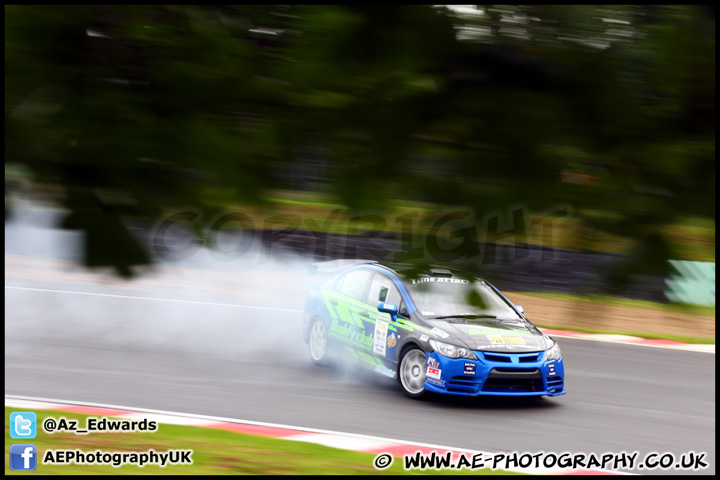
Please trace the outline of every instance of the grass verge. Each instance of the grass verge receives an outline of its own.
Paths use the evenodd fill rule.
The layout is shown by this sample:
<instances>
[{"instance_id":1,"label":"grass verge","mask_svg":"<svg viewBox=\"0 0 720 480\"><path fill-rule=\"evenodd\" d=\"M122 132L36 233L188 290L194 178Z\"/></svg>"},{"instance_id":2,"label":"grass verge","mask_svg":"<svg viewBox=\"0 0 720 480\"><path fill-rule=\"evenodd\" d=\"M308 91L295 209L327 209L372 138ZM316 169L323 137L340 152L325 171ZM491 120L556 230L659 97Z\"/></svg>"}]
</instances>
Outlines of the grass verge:
<instances>
[{"instance_id":1,"label":"grass verge","mask_svg":"<svg viewBox=\"0 0 720 480\"><path fill-rule=\"evenodd\" d=\"M579 332L598 334L623 335L638 337L648 339L668 340L692 344L715 344L715 338L697 337L669 334L664 334L648 332L616 331L589 329L572 326L551 325L533 322L535 325L541 328L560 330L569 330Z\"/></svg>"},{"instance_id":2,"label":"grass verge","mask_svg":"<svg viewBox=\"0 0 720 480\"><path fill-rule=\"evenodd\" d=\"M629 309L637 309L639 314L642 310L646 316L649 311L660 311L687 318L694 317L698 320L706 319L714 324L715 308L694 305L678 304L667 304L605 296L585 296L557 293L531 292L505 292L511 296L515 294L535 297L543 299L567 302L572 302L576 305L582 304L597 305L599 309L603 307ZM699 344L715 344L715 337L699 336L684 335L680 333L672 333L650 332L632 329L623 330L613 329L595 329L577 325L564 324L561 319L557 324L544 322L540 320L533 320L534 324L540 327L559 330L569 330L597 334L627 335L649 339L671 340L684 343ZM642 322L637 322L636 326L641 327Z\"/></svg>"},{"instance_id":3,"label":"grass verge","mask_svg":"<svg viewBox=\"0 0 720 480\"><path fill-rule=\"evenodd\" d=\"M715 306L706 306L686 304L666 304L648 301L596 295L585 295L587 296L548 292L511 292L520 294L542 298L579 302L586 302L607 306L611 306L650 309L677 313L686 315L706 317L715 317Z\"/></svg>"},{"instance_id":4,"label":"grass verge","mask_svg":"<svg viewBox=\"0 0 720 480\"><path fill-rule=\"evenodd\" d=\"M46 434L41 426L44 419L48 417L78 420L78 428L85 428L87 415L44 410L35 411L38 425L36 438L28 440L12 439L9 432L11 412L32 410L5 407L5 413L5 474L35 475L76 474L127 474L216 475L220 474L243 475L370 475L379 473L391 475L410 474L488 474L493 475L511 473L495 470L444 470L404 471L401 459L396 459L389 468L379 471L373 466L374 454L347 451L315 444L237 433L218 429L160 424L155 432L139 433L96 433L84 435L69 433ZM86 453L99 451L108 452L146 452L151 449L157 452L164 452L170 449L192 450L192 465L143 466L127 465L116 467L109 465L59 465L42 463L48 449L78 449ZM34 443L37 447L38 461L36 471L15 471L10 469L9 450L12 443Z\"/></svg>"}]
</instances>

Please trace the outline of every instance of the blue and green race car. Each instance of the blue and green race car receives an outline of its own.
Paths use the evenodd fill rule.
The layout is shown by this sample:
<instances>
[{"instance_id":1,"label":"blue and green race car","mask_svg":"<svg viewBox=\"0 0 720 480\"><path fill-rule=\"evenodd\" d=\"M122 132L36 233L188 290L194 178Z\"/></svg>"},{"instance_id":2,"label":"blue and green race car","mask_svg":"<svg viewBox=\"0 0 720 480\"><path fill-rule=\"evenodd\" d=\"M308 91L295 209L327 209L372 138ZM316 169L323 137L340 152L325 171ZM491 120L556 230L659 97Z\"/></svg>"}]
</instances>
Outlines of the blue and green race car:
<instances>
[{"instance_id":1,"label":"blue and green race car","mask_svg":"<svg viewBox=\"0 0 720 480\"><path fill-rule=\"evenodd\" d=\"M405 267L362 261L338 271L328 280L312 287L306 302L303 320L303 335L313 361L321 365L336 355L343 355L380 374L396 379L407 396L417 399L429 392L459 395L555 396L564 394L564 363L556 341L544 334L525 317L522 307L515 305L495 287L482 278L461 271L433 267L420 271Z\"/></svg>"}]
</instances>

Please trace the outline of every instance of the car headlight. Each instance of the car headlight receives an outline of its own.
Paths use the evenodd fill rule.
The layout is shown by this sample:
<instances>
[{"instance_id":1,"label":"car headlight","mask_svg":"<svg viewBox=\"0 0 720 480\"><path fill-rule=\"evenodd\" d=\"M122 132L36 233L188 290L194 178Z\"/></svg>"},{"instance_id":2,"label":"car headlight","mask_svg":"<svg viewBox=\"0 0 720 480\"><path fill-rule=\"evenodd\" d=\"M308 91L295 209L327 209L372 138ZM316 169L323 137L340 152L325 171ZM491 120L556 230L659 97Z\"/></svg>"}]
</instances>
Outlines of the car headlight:
<instances>
[{"instance_id":1,"label":"car headlight","mask_svg":"<svg viewBox=\"0 0 720 480\"><path fill-rule=\"evenodd\" d=\"M435 351L442 355L446 357L455 359L458 358L465 358L473 360L476 360L477 358L471 350L467 348L448 344L431 339L429 342Z\"/></svg>"},{"instance_id":2,"label":"car headlight","mask_svg":"<svg viewBox=\"0 0 720 480\"><path fill-rule=\"evenodd\" d=\"M552 346L546 351L546 361L550 361L559 360L562 358L560 349L557 343L558 342L554 342Z\"/></svg>"}]
</instances>

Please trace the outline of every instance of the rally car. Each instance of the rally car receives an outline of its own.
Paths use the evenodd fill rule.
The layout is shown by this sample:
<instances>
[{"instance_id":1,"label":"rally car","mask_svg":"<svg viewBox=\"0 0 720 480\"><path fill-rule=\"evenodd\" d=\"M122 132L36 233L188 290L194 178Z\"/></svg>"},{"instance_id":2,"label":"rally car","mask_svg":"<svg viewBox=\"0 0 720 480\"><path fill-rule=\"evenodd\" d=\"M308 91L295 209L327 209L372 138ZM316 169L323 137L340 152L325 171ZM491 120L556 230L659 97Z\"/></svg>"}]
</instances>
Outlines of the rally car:
<instances>
[{"instance_id":1,"label":"rally car","mask_svg":"<svg viewBox=\"0 0 720 480\"><path fill-rule=\"evenodd\" d=\"M486 280L465 272L435 266L419 272L408 267L389 266L374 262L360 262L340 270L329 279L311 288L304 310L303 333L312 360L319 364L327 363L332 355L343 355L380 374L396 379L407 396L418 399L429 392L459 395L555 396L564 394L564 365L560 350L555 340L544 334L525 317L522 307L516 305Z\"/></svg>"}]
</instances>

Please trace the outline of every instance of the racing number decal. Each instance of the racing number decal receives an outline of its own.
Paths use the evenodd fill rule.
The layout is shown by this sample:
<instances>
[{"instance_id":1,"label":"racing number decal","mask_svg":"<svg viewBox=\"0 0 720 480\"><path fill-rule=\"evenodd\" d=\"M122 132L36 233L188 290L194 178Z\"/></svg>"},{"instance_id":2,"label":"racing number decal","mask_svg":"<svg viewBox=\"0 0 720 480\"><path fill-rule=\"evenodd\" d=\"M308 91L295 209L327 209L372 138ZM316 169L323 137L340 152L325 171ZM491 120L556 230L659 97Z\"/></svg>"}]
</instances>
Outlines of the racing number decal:
<instances>
[{"instance_id":1,"label":"racing number decal","mask_svg":"<svg viewBox=\"0 0 720 480\"><path fill-rule=\"evenodd\" d=\"M389 315L382 313L378 313L373 323L368 322L366 328L371 331L374 339L373 346L373 354L394 362L396 355L396 346L398 342L398 327L391 319Z\"/></svg>"},{"instance_id":2,"label":"racing number decal","mask_svg":"<svg viewBox=\"0 0 720 480\"><path fill-rule=\"evenodd\" d=\"M384 356L386 355L386 351L388 332L388 323L384 321L381 315L379 315L375 323L374 333L374 337L373 352L378 355Z\"/></svg>"}]
</instances>

